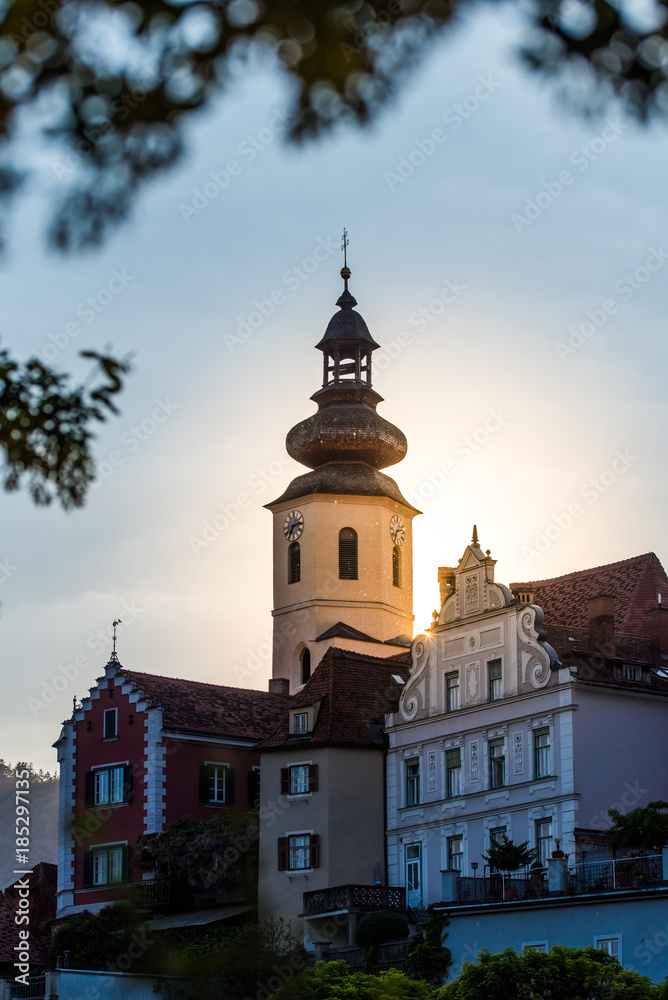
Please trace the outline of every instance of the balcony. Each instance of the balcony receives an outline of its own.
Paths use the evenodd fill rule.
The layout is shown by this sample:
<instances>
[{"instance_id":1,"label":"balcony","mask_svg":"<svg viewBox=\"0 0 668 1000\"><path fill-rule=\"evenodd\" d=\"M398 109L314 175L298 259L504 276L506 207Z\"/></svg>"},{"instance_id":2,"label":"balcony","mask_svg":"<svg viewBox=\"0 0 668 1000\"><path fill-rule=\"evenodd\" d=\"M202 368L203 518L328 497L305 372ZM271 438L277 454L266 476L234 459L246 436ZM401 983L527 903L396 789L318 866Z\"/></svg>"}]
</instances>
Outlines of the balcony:
<instances>
[{"instance_id":1,"label":"balcony","mask_svg":"<svg viewBox=\"0 0 668 1000\"><path fill-rule=\"evenodd\" d=\"M132 902L135 907L146 910L172 912L176 910L193 910L216 906L225 906L245 903L255 898L255 888L241 879L226 886L213 889L196 889L180 880L170 879L152 879L132 884Z\"/></svg>"},{"instance_id":2,"label":"balcony","mask_svg":"<svg viewBox=\"0 0 668 1000\"><path fill-rule=\"evenodd\" d=\"M303 897L304 915L305 917L337 911L362 911L382 909L403 911L406 907L405 889L400 887L356 885L344 885L336 887L305 892Z\"/></svg>"},{"instance_id":3,"label":"balcony","mask_svg":"<svg viewBox=\"0 0 668 1000\"><path fill-rule=\"evenodd\" d=\"M632 891L668 886L663 854L637 857L627 857L587 863L581 862L568 869L563 865L562 872L544 869L515 873L497 873L478 878L458 877L451 901L461 905L504 903L516 901L581 896L597 893Z\"/></svg>"}]
</instances>

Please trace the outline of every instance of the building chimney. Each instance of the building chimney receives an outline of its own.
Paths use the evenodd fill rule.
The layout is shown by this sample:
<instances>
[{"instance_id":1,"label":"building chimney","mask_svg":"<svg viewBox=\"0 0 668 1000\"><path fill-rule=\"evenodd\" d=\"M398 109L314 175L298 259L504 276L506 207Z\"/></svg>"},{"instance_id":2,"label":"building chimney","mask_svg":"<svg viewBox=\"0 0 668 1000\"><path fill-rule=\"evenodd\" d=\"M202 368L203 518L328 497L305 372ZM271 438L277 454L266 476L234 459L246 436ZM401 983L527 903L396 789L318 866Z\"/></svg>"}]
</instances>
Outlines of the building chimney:
<instances>
[{"instance_id":1,"label":"building chimney","mask_svg":"<svg viewBox=\"0 0 668 1000\"><path fill-rule=\"evenodd\" d=\"M589 621L590 635L593 642L602 648L610 650L614 650L615 624L614 612L615 602L614 596L602 594L589 599Z\"/></svg>"},{"instance_id":2,"label":"building chimney","mask_svg":"<svg viewBox=\"0 0 668 1000\"><path fill-rule=\"evenodd\" d=\"M289 695L290 682L288 678L280 677L269 679L268 686L269 693L283 695Z\"/></svg>"},{"instance_id":3,"label":"building chimney","mask_svg":"<svg viewBox=\"0 0 668 1000\"><path fill-rule=\"evenodd\" d=\"M450 567L438 567L438 580L440 595L441 607L445 601L455 591L455 582L454 569Z\"/></svg>"},{"instance_id":4,"label":"building chimney","mask_svg":"<svg viewBox=\"0 0 668 1000\"><path fill-rule=\"evenodd\" d=\"M662 606L661 599L663 595L659 594L657 606L650 609L648 613L651 630L651 640L653 644L663 656L668 656L668 606Z\"/></svg>"}]
</instances>

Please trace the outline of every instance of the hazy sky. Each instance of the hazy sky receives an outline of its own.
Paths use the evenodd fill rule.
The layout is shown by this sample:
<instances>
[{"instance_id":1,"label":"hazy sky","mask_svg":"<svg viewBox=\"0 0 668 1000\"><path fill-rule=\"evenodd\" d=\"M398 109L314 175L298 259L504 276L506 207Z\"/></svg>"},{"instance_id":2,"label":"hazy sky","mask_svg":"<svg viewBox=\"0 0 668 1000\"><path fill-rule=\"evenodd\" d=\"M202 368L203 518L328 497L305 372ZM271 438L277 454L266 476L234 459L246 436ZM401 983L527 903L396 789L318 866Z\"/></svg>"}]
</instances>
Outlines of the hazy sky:
<instances>
[{"instance_id":1,"label":"hazy sky","mask_svg":"<svg viewBox=\"0 0 668 1000\"><path fill-rule=\"evenodd\" d=\"M271 629L271 515L264 509L303 468L285 456L286 430L314 410L309 397L321 384L321 354L314 350L341 294L339 239L344 224L350 233L351 290L381 350L374 355L374 386L385 398L378 411L404 430L410 446L406 460L389 471L423 515L415 521L415 632L428 625L438 600L437 566L457 564L476 521L483 548L491 548L499 582L544 578L646 552L668 557L665 391L668 242L665 184L668 141L665 126L644 129L616 116L586 120L571 115L550 86L523 72L516 55L522 32L511 8L482 9L429 52L396 103L366 132L351 130L298 150L281 139L287 94L282 81L268 72L240 79L190 133L189 155L141 197L134 218L99 252L65 258L45 251L46 210L63 189L56 159L47 159L11 229L12 250L0 274L3 340L25 357L36 351L69 370L83 347L135 352L135 370L121 401L122 413L99 434L100 478L81 512L34 508L24 495L2 495L0 653L4 685L0 755L53 768L60 723L99 676L110 653L110 622L120 616L119 655L130 669L266 689Z\"/></svg>"}]
</instances>

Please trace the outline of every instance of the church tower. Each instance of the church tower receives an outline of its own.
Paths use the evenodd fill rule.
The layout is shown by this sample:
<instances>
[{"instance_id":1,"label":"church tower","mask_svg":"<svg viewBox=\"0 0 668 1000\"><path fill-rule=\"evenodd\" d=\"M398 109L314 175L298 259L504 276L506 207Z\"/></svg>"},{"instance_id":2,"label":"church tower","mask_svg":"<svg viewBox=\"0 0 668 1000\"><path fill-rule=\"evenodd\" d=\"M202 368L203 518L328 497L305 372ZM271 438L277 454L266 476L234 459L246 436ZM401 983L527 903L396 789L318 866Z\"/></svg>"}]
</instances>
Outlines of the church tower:
<instances>
[{"instance_id":1,"label":"church tower","mask_svg":"<svg viewBox=\"0 0 668 1000\"><path fill-rule=\"evenodd\" d=\"M286 445L289 455L312 471L295 478L281 496L266 507L273 512L273 570L274 582L273 679L288 679L291 693L300 688L331 645L379 656L392 656L409 646L413 631L412 573L412 518L420 512L406 501L395 482L378 470L402 461L408 448L404 434L375 411L382 398L372 387L372 354L378 347L356 307L357 303L347 287L351 271L345 265L341 272L346 287L337 302L338 308L316 348L323 352L323 384L311 398L318 406L317 412L294 426L287 435Z\"/></svg>"}]
</instances>

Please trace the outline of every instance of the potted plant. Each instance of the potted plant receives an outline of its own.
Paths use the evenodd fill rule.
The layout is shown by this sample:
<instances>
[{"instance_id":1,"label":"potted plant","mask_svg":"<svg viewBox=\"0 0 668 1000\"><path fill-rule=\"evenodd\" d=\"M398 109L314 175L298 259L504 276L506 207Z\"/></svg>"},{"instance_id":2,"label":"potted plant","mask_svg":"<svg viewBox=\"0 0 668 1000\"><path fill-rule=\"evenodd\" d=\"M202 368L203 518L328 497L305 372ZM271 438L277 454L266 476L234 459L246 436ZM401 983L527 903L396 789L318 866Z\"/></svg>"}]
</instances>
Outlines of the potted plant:
<instances>
[{"instance_id":1,"label":"potted plant","mask_svg":"<svg viewBox=\"0 0 668 1000\"><path fill-rule=\"evenodd\" d=\"M557 836L554 841L556 846L555 850L553 850L551 854L552 858L564 858L565 856L564 852L560 849L561 839Z\"/></svg>"}]
</instances>

